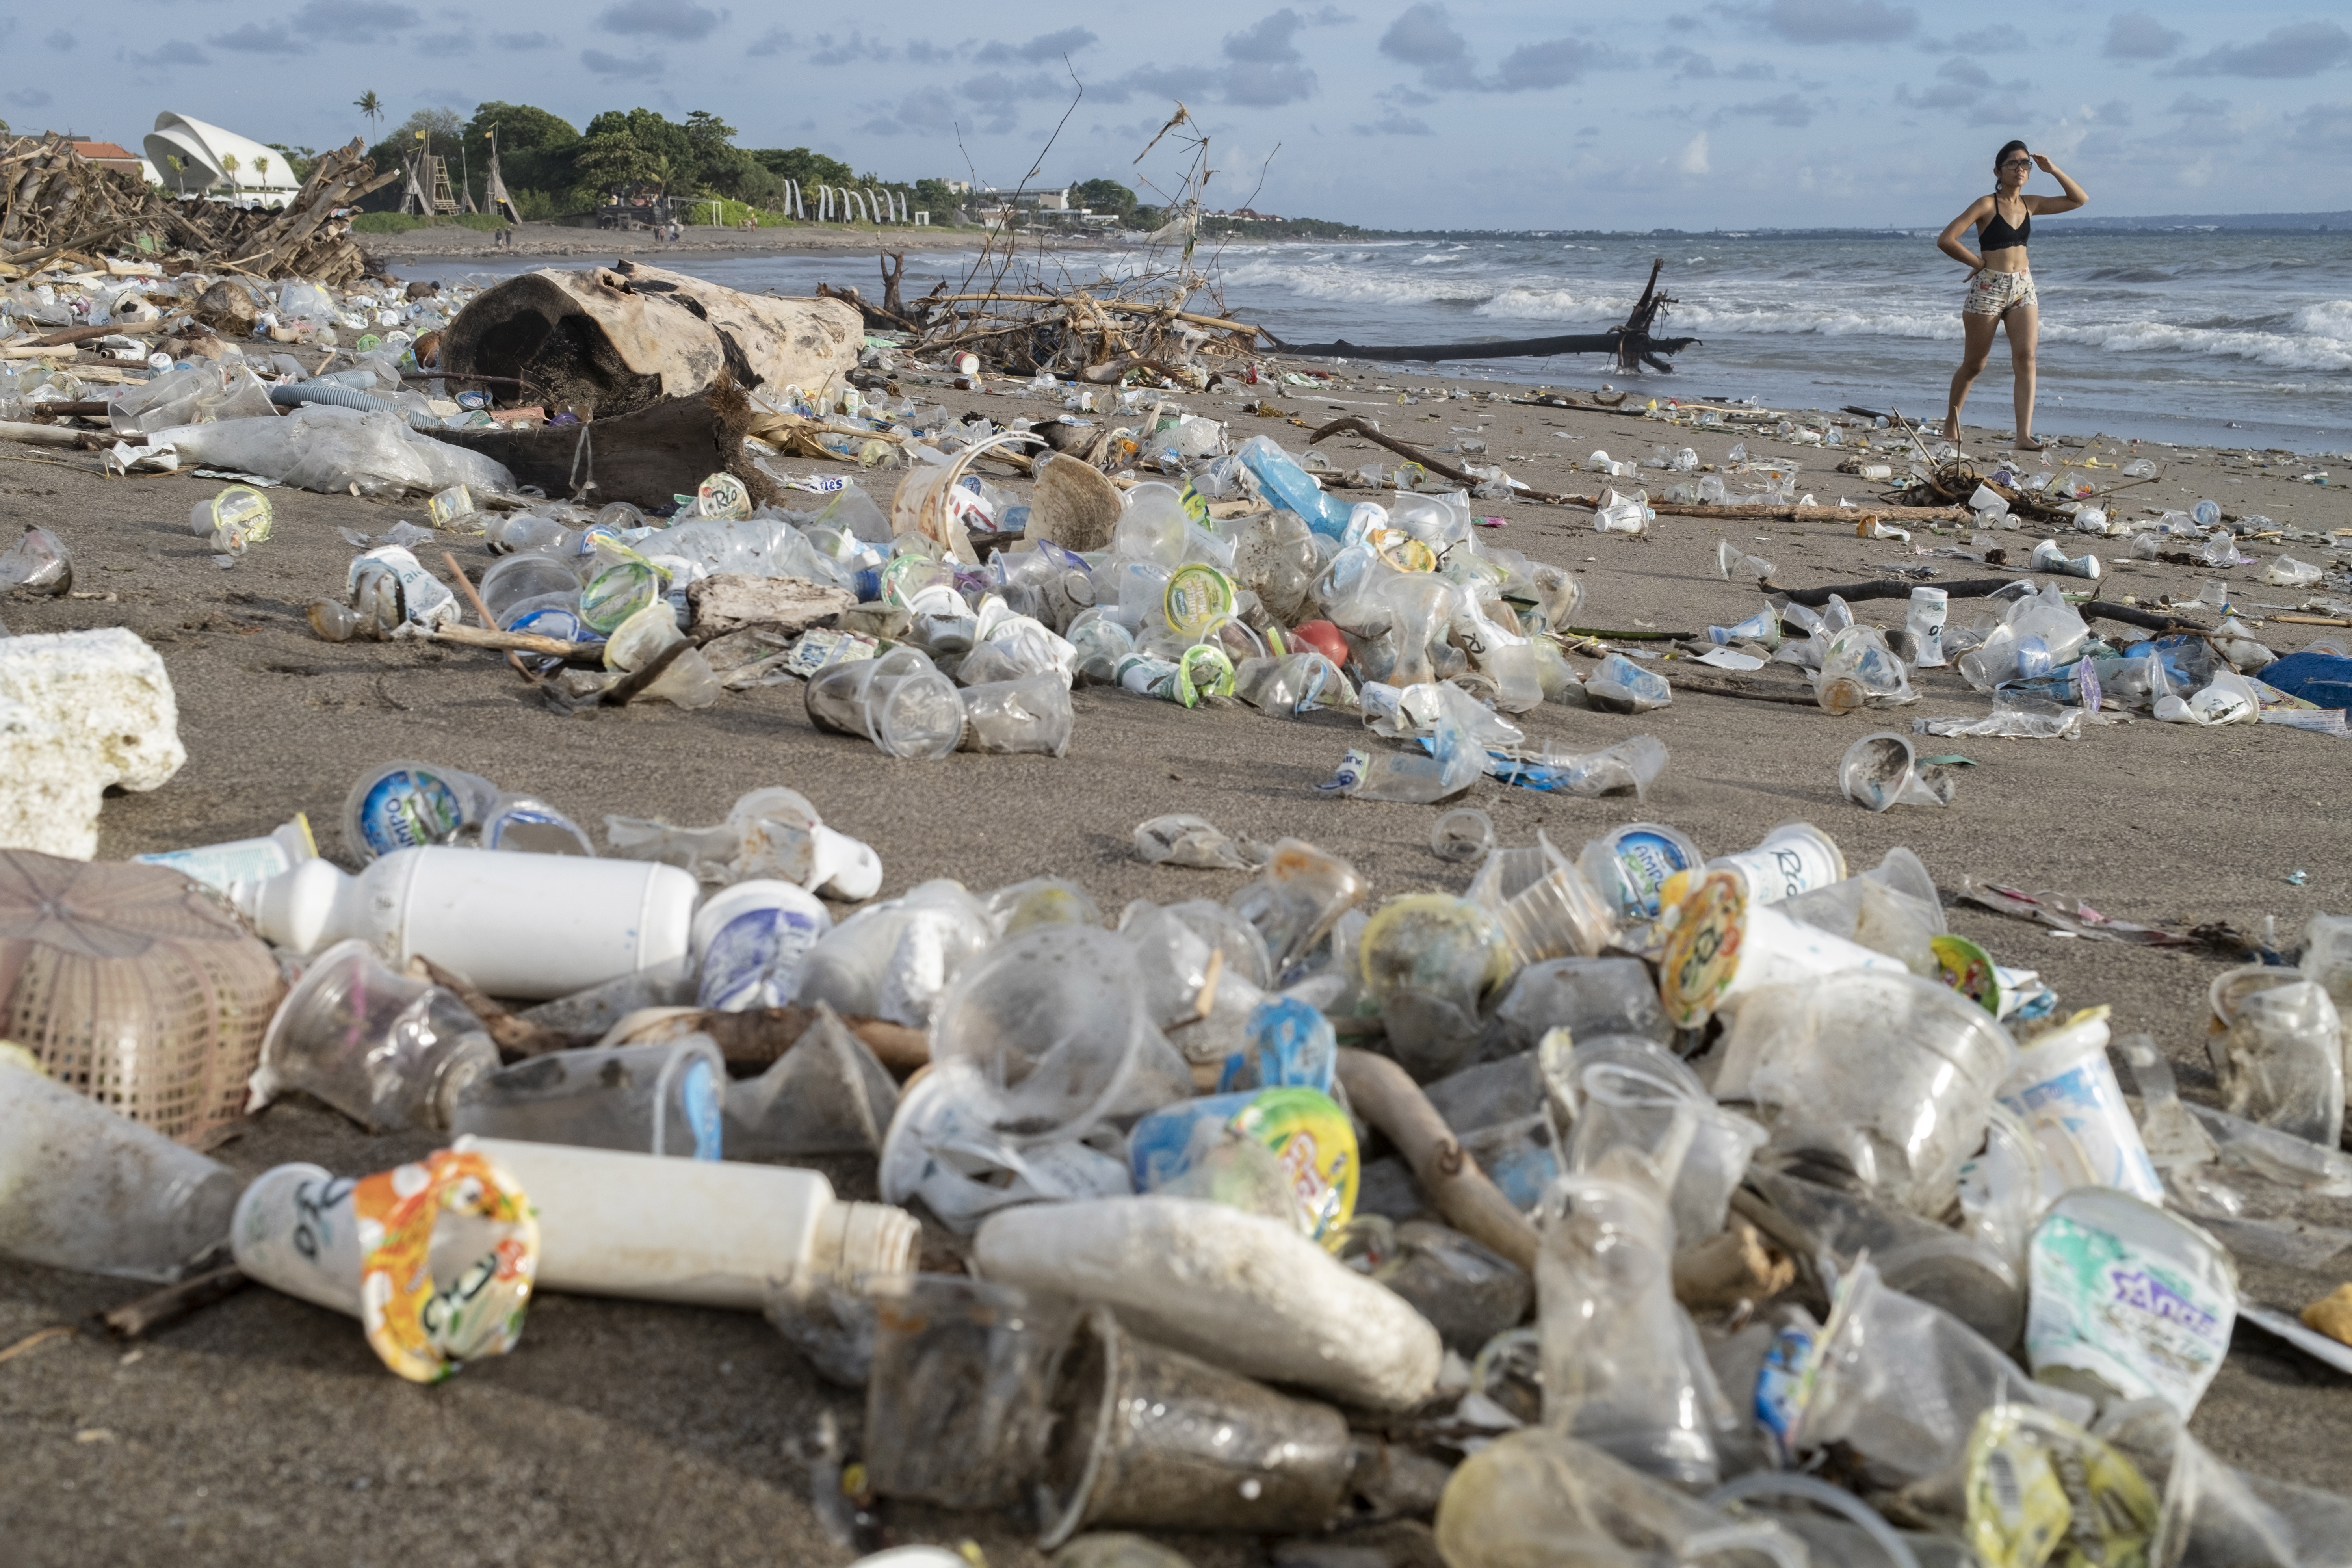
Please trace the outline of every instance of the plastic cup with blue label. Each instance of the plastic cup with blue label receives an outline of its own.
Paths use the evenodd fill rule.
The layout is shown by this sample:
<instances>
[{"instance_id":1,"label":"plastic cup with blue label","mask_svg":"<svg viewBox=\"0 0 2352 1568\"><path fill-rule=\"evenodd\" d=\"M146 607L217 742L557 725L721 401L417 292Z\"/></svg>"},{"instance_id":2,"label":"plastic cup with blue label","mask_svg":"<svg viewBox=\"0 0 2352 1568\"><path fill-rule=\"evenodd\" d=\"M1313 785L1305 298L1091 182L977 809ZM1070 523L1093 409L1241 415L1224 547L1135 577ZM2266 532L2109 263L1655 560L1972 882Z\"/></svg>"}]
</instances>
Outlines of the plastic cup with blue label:
<instances>
[{"instance_id":1,"label":"plastic cup with blue label","mask_svg":"<svg viewBox=\"0 0 2352 1568\"><path fill-rule=\"evenodd\" d=\"M451 843L464 829L479 825L495 806L499 792L488 780L471 773L417 762L402 761L390 763L362 776L347 797L343 822L345 847L356 858L365 862L399 849Z\"/></svg>"}]
</instances>

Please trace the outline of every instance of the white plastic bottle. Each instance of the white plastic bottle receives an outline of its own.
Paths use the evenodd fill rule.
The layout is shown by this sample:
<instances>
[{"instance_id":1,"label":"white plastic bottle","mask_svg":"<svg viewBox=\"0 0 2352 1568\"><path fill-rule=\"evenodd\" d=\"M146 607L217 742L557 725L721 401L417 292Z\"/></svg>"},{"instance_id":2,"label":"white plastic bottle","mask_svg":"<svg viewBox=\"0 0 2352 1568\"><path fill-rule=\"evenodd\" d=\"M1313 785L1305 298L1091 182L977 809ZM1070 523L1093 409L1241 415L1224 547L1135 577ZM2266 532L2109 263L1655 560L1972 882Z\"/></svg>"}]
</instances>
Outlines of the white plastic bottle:
<instances>
[{"instance_id":1,"label":"white plastic bottle","mask_svg":"<svg viewBox=\"0 0 2352 1568\"><path fill-rule=\"evenodd\" d=\"M557 1290L760 1310L772 1281L815 1276L850 1287L865 1276L911 1271L921 1232L912 1215L891 1205L838 1200L823 1174L800 1168L695 1160L467 1136L453 1147L486 1154L529 1192L540 1223L539 1285Z\"/></svg>"},{"instance_id":2,"label":"white plastic bottle","mask_svg":"<svg viewBox=\"0 0 2352 1568\"><path fill-rule=\"evenodd\" d=\"M194 880L224 891L280 875L317 857L315 841L306 815L298 813L292 820L263 837L133 856L136 862L163 866L182 871Z\"/></svg>"},{"instance_id":3,"label":"white plastic bottle","mask_svg":"<svg viewBox=\"0 0 2352 1568\"><path fill-rule=\"evenodd\" d=\"M689 874L667 864L422 846L384 855L354 878L324 860L309 860L283 876L236 889L238 906L268 942L299 952L311 952L334 941L365 940L396 970L419 954L457 972L491 995L541 999L566 995L609 981L678 964L686 956L699 886Z\"/></svg>"}]
</instances>

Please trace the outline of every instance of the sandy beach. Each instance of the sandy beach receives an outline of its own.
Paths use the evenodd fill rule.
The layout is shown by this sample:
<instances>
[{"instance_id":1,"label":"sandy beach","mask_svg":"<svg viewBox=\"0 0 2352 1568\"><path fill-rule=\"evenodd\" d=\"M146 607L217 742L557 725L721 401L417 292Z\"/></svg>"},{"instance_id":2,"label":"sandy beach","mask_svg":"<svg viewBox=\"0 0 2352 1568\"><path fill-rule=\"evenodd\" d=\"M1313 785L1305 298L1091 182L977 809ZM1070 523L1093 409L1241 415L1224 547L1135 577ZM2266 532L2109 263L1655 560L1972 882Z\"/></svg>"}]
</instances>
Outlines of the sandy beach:
<instances>
[{"instance_id":1,"label":"sandy beach","mask_svg":"<svg viewBox=\"0 0 2352 1568\"><path fill-rule=\"evenodd\" d=\"M1076 879L1108 910L1132 899L1225 898L1243 874L1147 867L1130 847L1137 821L1182 810L1257 838L1299 836L1349 858L1380 898L1468 882L1426 847L1437 808L1334 800L1315 791L1362 731L1345 714L1283 721L1244 708L1197 710L1083 686L1070 754L901 763L810 724L797 687L758 689L693 714L657 704L561 718L490 653L315 638L303 606L341 588L351 551L338 529L379 532L424 507L278 489L277 535L226 573L184 522L214 481L186 477L100 478L91 456L0 444L0 519L54 528L75 552L77 598L0 601L15 633L126 625L160 650L175 681L189 763L165 788L106 803L100 851L106 858L257 834L305 811L336 858L343 796L361 770L396 757L432 759L541 796L593 830L608 812L712 823L747 789L788 784L883 856L886 896L940 876L982 889L1044 873ZM90 1314L142 1293L120 1282L0 1262L0 1348L57 1323L83 1327L0 1365L0 1428L10 1434L0 1561L12 1568L102 1563L395 1564L430 1554L497 1563L836 1564L857 1552L824 1536L809 1504L818 1417L829 1410L855 1445L862 1402L821 1383L761 1318L548 1294L534 1303L520 1350L431 1389L398 1383L377 1363L353 1321L255 1288L126 1350L90 1327ZM2352 814L2344 742L2264 724L2206 730L2140 721L2093 727L2082 741L1937 742L1969 758L1949 809L1867 814L1838 795L1837 759L1863 733L1990 707L1950 669L1924 669L1917 707L1851 716L1684 689L1668 709L1636 718L1551 704L1526 717L1529 736L1589 749L1643 732L1664 740L1673 759L1648 801L1560 799L1482 782L1471 795L1509 845L1545 834L1569 851L1608 826L1643 818L1676 824L1713 854L1744 847L1791 818L1818 824L1861 866L1907 844L1937 877L1953 930L2049 981L2067 1008L2112 1005L2116 1035L2150 1032L2198 1100L2215 1096L2204 1050L2204 995L2223 958L2063 938L1953 901L1964 879L2075 894L2114 916L2186 927L2218 921L2288 946L2312 912L2352 912ZM1261 385L1176 400L1302 452L1310 428L1351 413L1435 447L1483 431L1490 459L1543 490L1589 490L1584 458L1687 445L1718 467L1739 439L1751 458L1794 458L1821 503L1873 497L1817 447L1501 400L1528 389L1439 376L1417 367L1353 367L1331 386ZM1718 539L1776 562L1788 588L1871 580L1969 531L1917 530L1910 544L1858 538L1849 520L1763 524L1664 515L1646 537L1597 534L1580 508L1479 506L1505 522L1482 537L1582 574L1585 626L1658 633L1735 623L1760 601L1716 572ZM2352 1491L2347 1379L2243 1324L2192 1429L2228 1461L2289 1480ZM2108 466L2147 455L2163 471L2117 504L2185 509L2202 498L2300 530L2352 530L2346 489L2298 482L2303 465L2137 447L2124 431L2053 454ZM429 1133L373 1139L310 1104L275 1105L217 1153L244 1174L297 1158L357 1173L434 1147ZM2218 573L2116 559L2121 542L2063 537L2107 559L2102 595L2152 605L2220 575L2264 642L2284 654L2323 634L2271 618L2300 595L2261 586L2261 565ZM1040 1562L1020 1521L892 1504L882 1512L892 1542L977 1542L994 1568ZM2352 1276L2352 1254L2314 1270L2244 1263L2246 1296L2292 1310ZM1436 1568L1429 1531L1408 1522L1337 1538L1401 1568ZM907 378L910 395L1004 421L1050 405ZM1171 1537L1202 1568L1265 1563L1273 1542ZM595 230L527 231L522 245L611 249ZM1341 469L1395 458L1349 437L1325 444ZM1689 375L1634 382L1634 403L1706 385ZM869 1162L830 1167L846 1195L874 1196ZM932 1225L925 1257L949 1267L963 1244ZM378 257L457 253L373 236ZM2000 364L1978 391L1979 409L2006 403ZM1863 619L1897 625L1897 601L1859 605ZM1601 377L1591 363L1559 382L1589 395ZM475 576L490 558L471 540L455 552ZM1988 575L1972 563L1942 560L1945 579ZM1989 456L1999 432L1974 429L1965 449Z\"/></svg>"},{"instance_id":2,"label":"sandy beach","mask_svg":"<svg viewBox=\"0 0 2352 1568\"><path fill-rule=\"evenodd\" d=\"M934 228L928 226L801 226L748 230L706 226L685 226L677 241L659 240L645 229L614 230L533 221L514 228L510 245L494 245L492 234L450 223L396 234L361 234L353 237L371 259L396 273L403 260L445 261L462 258L510 258L520 255L555 258L623 256L649 260L686 253L739 255L977 250L988 240L986 230ZM1034 247L1034 240L1024 237L1024 248Z\"/></svg>"}]
</instances>

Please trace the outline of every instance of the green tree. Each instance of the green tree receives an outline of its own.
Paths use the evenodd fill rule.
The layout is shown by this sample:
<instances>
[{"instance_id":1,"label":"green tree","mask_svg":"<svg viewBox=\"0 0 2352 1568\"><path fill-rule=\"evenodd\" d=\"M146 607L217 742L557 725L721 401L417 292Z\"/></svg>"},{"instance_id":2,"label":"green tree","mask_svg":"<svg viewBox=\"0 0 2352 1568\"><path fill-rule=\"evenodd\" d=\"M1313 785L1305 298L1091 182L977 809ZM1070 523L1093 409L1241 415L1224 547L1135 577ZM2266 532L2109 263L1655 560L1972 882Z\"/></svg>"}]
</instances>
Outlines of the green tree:
<instances>
[{"instance_id":1,"label":"green tree","mask_svg":"<svg viewBox=\"0 0 2352 1568\"><path fill-rule=\"evenodd\" d=\"M582 142L573 159L573 168L581 182L600 194L654 180L656 167L667 163L662 154L640 142L627 129L625 121L599 130L596 125L609 117L599 115Z\"/></svg>"},{"instance_id":2,"label":"green tree","mask_svg":"<svg viewBox=\"0 0 2352 1568\"><path fill-rule=\"evenodd\" d=\"M552 113L532 106L493 100L479 104L461 130L469 142L479 144L495 127L502 159L522 153L545 151L569 146L581 141L580 133L572 125Z\"/></svg>"},{"instance_id":3,"label":"green tree","mask_svg":"<svg viewBox=\"0 0 2352 1568\"><path fill-rule=\"evenodd\" d=\"M240 161L236 154L230 153L223 155L220 161L221 166L228 175L233 194L241 193L241 185L236 178L241 166Z\"/></svg>"},{"instance_id":4,"label":"green tree","mask_svg":"<svg viewBox=\"0 0 2352 1568\"><path fill-rule=\"evenodd\" d=\"M307 180L318 159L317 150L308 147L297 147L283 143L270 143L273 150L283 155L288 170L298 182Z\"/></svg>"},{"instance_id":5,"label":"green tree","mask_svg":"<svg viewBox=\"0 0 2352 1568\"><path fill-rule=\"evenodd\" d=\"M856 176L851 165L803 147L792 149L764 149L752 152L750 155L775 175L798 182L805 190L822 184L839 186L854 184Z\"/></svg>"},{"instance_id":6,"label":"green tree","mask_svg":"<svg viewBox=\"0 0 2352 1568\"><path fill-rule=\"evenodd\" d=\"M372 129L383 121L384 111L381 99L373 89L368 89L352 104L369 123Z\"/></svg>"},{"instance_id":7,"label":"green tree","mask_svg":"<svg viewBox=\"0 0 2352 1568\"><path fill-rule=\"evenodd\" d=\"M1136 210L1139 199L1135 192L1119 182L1106 178L1096 178L1080 183L1073 187L1071 195L1074 205L1099 213L1113 213L1124 221L1130 218Z\"/></svg>"}]
</instances>

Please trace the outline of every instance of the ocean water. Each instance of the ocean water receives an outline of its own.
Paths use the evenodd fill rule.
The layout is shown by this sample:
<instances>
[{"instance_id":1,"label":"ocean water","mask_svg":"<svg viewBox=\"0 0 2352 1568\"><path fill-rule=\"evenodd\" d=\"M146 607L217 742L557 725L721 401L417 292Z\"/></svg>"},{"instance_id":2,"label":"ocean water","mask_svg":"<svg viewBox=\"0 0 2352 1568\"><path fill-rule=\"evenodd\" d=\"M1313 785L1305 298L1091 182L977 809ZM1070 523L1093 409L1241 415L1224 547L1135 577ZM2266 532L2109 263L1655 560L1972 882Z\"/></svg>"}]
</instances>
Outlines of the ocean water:
<instances>
[{"instance_id":1,"label":"ocean water","mask_svg":"<svg viewBox=\"0 0 2352 1568\"><path fill-rule=\"evenodd\" d=\"M1383 366L1391 382L1423 384L1452 374L1574 386L1607 380L1646 395L1758 399L1772 406L1896 408L1911 419L1939 419L1960 350L1965 270L1935 250L1932 233L1801 235L1588 235L1334 245L1230 243L1201 254L1212 281L1192 305L1261 324L1289 342L1427 343L1546 336L1601 330L1623 320L1656 257L1666 260L1661 286L1676 300L1658 331L1702 339L1676 358L1674 375L1620 376L1599 355ZM2050 434L2104 432L2170 442L2352 452L2352 233L2075 233L2045 219L2032 242L2042 312L2038 429ZM705 256L678 252L678 268L736 287L806 293L820 279L880 293L873 260L860 256ZM2011 426L2010 366L2004 335L1969 396L1969 421L2000 430ZM1057 250L1044 263L1051 279L1078 281L1135 270L1143 260L1135 251ZM910 300L942 280L960 287L972 266L967 255L910 254L903 290ZM457 277L482 271L479 262L398 267L403 277Z\"/></svg>"}]
</instances>

